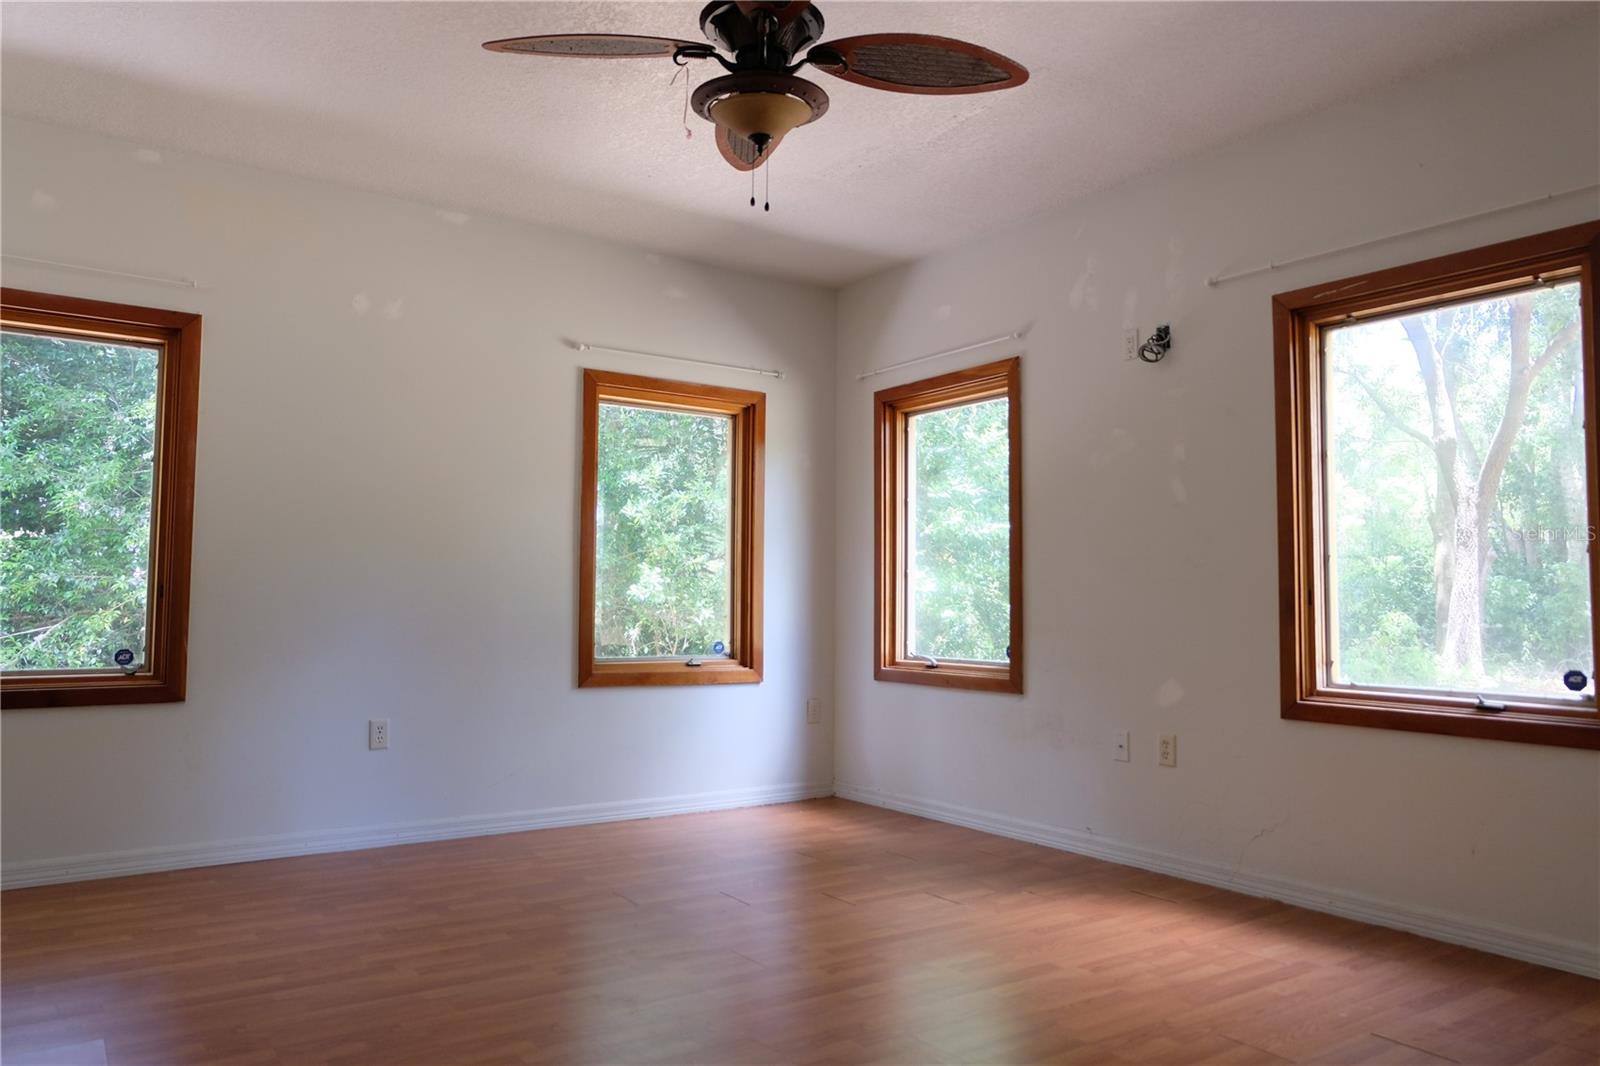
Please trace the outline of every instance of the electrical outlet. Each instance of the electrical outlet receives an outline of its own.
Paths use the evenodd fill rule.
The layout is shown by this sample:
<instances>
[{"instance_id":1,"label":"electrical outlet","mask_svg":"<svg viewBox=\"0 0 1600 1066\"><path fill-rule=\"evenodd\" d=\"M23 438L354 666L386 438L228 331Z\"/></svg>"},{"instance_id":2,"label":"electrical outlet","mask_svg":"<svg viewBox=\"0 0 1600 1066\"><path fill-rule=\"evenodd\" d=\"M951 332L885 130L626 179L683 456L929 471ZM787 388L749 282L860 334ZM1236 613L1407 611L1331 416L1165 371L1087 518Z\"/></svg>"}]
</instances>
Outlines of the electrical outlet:
<instances>
[{"instance_id":1,"label":"electrical outlet","mask_svg":"<svg viewBox=\"0 0 1600 1066\"><path fill-rule=\"evenodd\" d=\"M374 719L369 721L369 750L386 750L389 746L389 719Z\"/></svg>"},{"instance_id":2,"label":"electrical outlet","mask_svg":"<svg viewBox=\"0 0 1600 1066\"><path fill-rule=\"evenodd\" d=\"M1123 359L1132 360L1136 357L1139 345L1139 332L1135 326L1124 330L1124 340Z\"/></svg>"},{"instance_id":3,"label":"electrical outlet","mask_svg":"<svg viewBox=\"0 0 1600 1066\"><path fill-rule=\"evenodd\" d=\"M1159 765L1165 767L1175 767L1177 763L1177 736L1170 734L1164 734L1159 736L1158 759Z\"/></svg>"},{"instance_id":4,"label":"electrical outlet","mask_svg":"<svg viewBox=\"0 0 1600 1066\"><path fill-rule=\"evenodd\" d=\"M815 725L821 723L821 699L811 698L806 701L806 723Z\"/></svg>"},{"instance_id":5,"label":"electrical outlet","mask_svg":"<svg viewBox=\"0 0 1600 1066\"><path fill-rule=\"evenodd\" d=\"M1130 762L1129 732L1125 731L1120 731L1114 734L1114 752L1113 757L1114 761Z\"/></svg>"}]
</instances>

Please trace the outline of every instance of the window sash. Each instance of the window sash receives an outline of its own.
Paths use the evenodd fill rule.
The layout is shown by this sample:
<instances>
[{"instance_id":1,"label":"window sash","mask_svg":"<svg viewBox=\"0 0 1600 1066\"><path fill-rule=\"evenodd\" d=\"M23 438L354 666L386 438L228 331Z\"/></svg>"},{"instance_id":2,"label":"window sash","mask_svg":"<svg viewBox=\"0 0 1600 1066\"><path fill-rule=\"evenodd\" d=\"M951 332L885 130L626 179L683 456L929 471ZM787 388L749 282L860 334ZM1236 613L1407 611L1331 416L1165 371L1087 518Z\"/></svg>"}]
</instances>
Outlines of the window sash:
<instances>
[{"instance_id":1,"label":"window sash","mask_svg":"<svg viewBox=\"0 0 1600 1066\"><path fill-rule=\"evenodd\" d=\"M1600 714L1570 702L1498 695L1332 683L1329 673L1330 612L1326 426L1323 333L1328 327L1477 300L1554 280L1579 278L1588 520L1592 528L1600 527L1596 419L1595 265L1600 256L1600 221L1274 296L1278 438L1281 655L1281 713L1283 718L1600 749ZM1600 646L1600 621L1592 603L1600 591L1600 553L1589 550L1592 633ZM1590 661L1600 667L1599 645Z\"/></svg>"},{"instance_id":2,"label":"window sash","mask_svg":"<svg viewBox=\"0 0 1600 1066\"><path fill-rule=\"evenodd\" d=\"M689 659L712 660L737 659L736 642L732 628L732 620L738 613L733 553L737 524L735 501L737 416L722 413L665 406L661 404L628 403L602 398L599 406L663 412L690 417L700 417L725 420L728 424L728 499L723 521L727 550L723 561L728 585L724 607L729 622L728 629L719 636L725 648L720 655L708 647L682 655L604 655L596 650L595 661L606 663L656 663L683 662ZM597 527L596 539L597 601L599 572L605 553L605 538ZM596 648L600 645L602 619L597 605L594 620ZM606 445L603 430L597 445L597 466Z\"/></svg>"},{"instance_id":3,"label":"window sash","mask_svg":"<svg viewBox=\"0 0 1600 1066\"><path fill-rule=\"evenodd\" d=\"M1501 283L1475 288L1471 295L1424 301L1401 310L1351 316L1341 321L1317 323L1312 351L1318 387L1319 423L1321 427L1320 460L1317 468L1320 532L1327 545L1321 556L1320 587L1331 590L1335 585L1335 540L1332 532L1336 519L1329 435L1335 430L1328 405L1332 387L1333 363L1327 356L1329 333L1340 328L1393 321L1420 311L1436 311L1473 305L1495 298L1537 291L1549 285L1579 279L1579 270L1575 267L1542 272L1537 278L1508 278ZM1514 704L1556 713L1595 713L1595 693L1566 696L1544 696L1514 693L1491 687L1476 690L1334 680L1339 658L1338 641L1333 638L1340 628L1336 612L1338 596L1330 594L1322 596L1318 635L1321 652L1318 658L1320 687L1332 692L1428 697L1433 695L1495 706ZM1599 622L1591 610L1591 626ZM1593 509L1587 498L1585 508Z\"/></svg>"},{"instance_id":4,"label":"window sash","mask_svg":"<svg viewBox=\"0 0 1600 1066\"><path fill-rule=\"evenodd\" d=\"M901 661L926 663L923 657L932 653L920 651L914 646L918 631L917 605L919 588L916 579L921 548L916 542L915 532L920 517L916 504L918 488L918 421L923 417L967 406L1007 400L1006 396L1002 394L978 397L909 412L904 419L904 545L902 579L903 584L904 616L899 648ZM939 664L979 667L1006 666L1006 658L989 659L955 656L938 656Z\"/></svg>"},{"instance_id":5,"label":"window sash","mask_svg":"<svg viewBox=\"0 0 1600 1066\"><path fill-rule=\"evenodd\" d=\"M161 496L161 451L163 444L160 428L168 362L166 336L153 335L150 339L114 337L104 332L25 325L11 322L9 314L0 326L4 333L67 340L82 343L103 343L120 347L141 348L154 352L157 360L155 391L156 406L153 416L153 454L150 473L152 481L151 506L147 520L147 560L155 560L158 528L157 513ZM88 676L149 676L149 666L155 655L154 646L158 633L155 626L155 612L157 584L156 568L146 563L144 636L135 670L125 670L113 665L98 667L60 667L45 669L6 669L4 675L16 678L57 678L70 679Z\"/></svg>"}]
</instances>

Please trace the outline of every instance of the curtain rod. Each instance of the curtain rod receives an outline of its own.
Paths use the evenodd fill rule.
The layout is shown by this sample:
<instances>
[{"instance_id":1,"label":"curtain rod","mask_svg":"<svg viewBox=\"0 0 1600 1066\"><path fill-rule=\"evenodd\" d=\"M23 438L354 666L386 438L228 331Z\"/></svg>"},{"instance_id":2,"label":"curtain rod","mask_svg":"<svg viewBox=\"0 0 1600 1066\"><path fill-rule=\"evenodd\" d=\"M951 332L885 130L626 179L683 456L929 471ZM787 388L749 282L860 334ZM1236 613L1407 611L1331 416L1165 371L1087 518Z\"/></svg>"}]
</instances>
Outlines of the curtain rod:
<instances>
[{"instance_id":1,"label":"curtain rod","mask_svg":"<svg viewBox=\"0 0 1600 1066\"><path fill-rule=\"evenodd\" d=\"M1408 237L1431 232L1460 224L1599 189L1600 182L1586 185L1499 207L1458 216L1447 220L1328 250L1281 261L1270 261L1264 265L1226 274L1215 275L1206 279L1206 284L1211 288L1225 283Z\"/></svg>"},{"instance_id":2,"label":"curtain rod","mask_svg":"<svg viewBox=\"0 0 1600 1066\"><path fill-rule=\"evenodd\" d=\"M157 275L149 275L33 257L4 253L0 258L6 260L70 271L116 277L182 288L198 288L197 281L187 278Z\"/></svg>"},{"instance_id":3,"label":"curtain rod","mask_svg":"<svg viewBox=\"0 0 1600 1066\"><path fill-rule=\"evenodd\" d=\"M738 365L631 349L592 344L585 342L572 342L577 351L595 351L665 360L701 366L751 373L782 380L785 376L783 371L757 367Z\"/></svg>"},{"instance_id":4,"label":"curtain rod","mask_svg":"<svg viewBox=\"0 0 1600 1066\"><path fill-rule=\"evenodd\" d=\"M1019 330L1010 333L990 338L963 346L912 359L906 360L870 370L857 375L856 380L860 381L898 369L949 356L963 353L1004 341L1020 339L1025 331Z\"/></svg>"}]
</instances>

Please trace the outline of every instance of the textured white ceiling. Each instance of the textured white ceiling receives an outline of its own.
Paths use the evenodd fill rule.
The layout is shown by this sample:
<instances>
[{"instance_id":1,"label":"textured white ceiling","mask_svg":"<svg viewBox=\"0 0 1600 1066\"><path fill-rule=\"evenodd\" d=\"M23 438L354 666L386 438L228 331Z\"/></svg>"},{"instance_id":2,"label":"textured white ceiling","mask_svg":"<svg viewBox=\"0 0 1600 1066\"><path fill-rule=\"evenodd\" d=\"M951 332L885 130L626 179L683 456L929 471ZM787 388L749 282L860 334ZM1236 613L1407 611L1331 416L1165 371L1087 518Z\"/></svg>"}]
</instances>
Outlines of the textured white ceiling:
<instances>
[{"instance_id":1,"label":"textured white ceiling","mask_svg":"<svg viewBox=\"0 0 1600 1066\"><path fill-rule=\"evenodd\" d=\"M699 39L696 3L5 3L0 14L0 87L5 111L420 199L463 214L503 214L768 273L836 284L961 241L1270 123L1584 12L1585 3L871 3L821 2L829 37L888 31L926 32L974 40L1020 60L1033 75L1018 91L937 98L878 92L815 73L833 100L825 118L789 136L772 164L772 212L749 208L749 180L719 160L707 124L691 115L692 140L684 137L682 83L670 61L589 61L490 54L478 47L487 38L550 32L628 32Z\"/></svg>"}]
</instances>

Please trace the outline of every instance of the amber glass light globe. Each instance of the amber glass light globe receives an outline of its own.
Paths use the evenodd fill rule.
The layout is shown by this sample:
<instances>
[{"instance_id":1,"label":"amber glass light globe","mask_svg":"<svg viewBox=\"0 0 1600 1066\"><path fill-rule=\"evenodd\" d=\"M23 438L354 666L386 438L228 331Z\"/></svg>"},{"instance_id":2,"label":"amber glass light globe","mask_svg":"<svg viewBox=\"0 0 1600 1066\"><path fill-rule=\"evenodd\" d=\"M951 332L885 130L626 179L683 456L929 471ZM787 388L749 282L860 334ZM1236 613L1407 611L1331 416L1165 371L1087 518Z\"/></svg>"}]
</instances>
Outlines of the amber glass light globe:
<instances>
[{"instance_id":1,"label":"amber glass light globe","mask_svg":"<svg viewBox=\"0 0 1600 1066\"><path fill-rule=\"evenodd\" d=\"M692 96L692 105L696 113L763 151L797 127L817 119L827 111L828 98L821 88L806 80L776 71L743 71L707 81L696 88Z\"/></svg>"},{"instance_id":2,"label":"amber glass light globe","mask_svg":"<svg viewBox=\"0 0 1600 1066\"><path fill-rule=\"evenodd\" d=\"M810 120L812 116L812 106L797 98L786 94L772 92L749 92L730 95L710 105L709 113L713 122L760 144L779 139L796 127Z\"/></svg>"}]
</instances>

